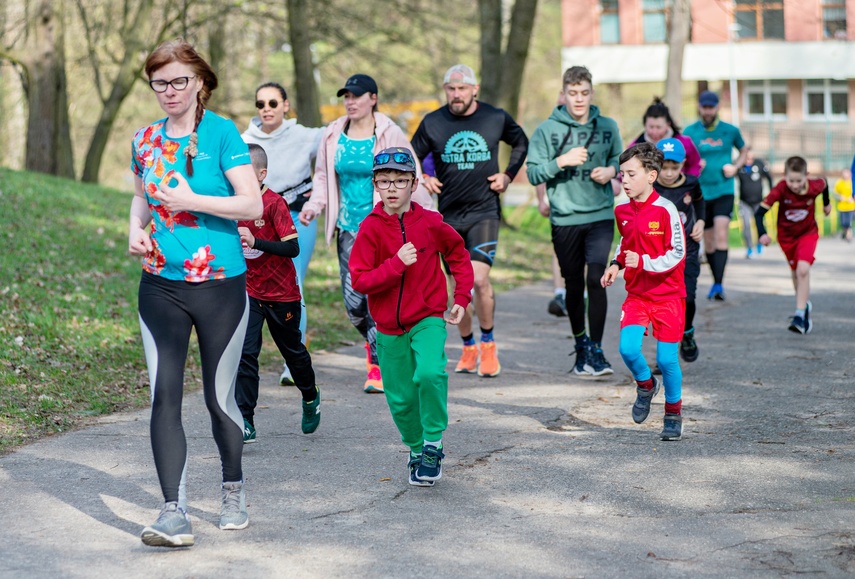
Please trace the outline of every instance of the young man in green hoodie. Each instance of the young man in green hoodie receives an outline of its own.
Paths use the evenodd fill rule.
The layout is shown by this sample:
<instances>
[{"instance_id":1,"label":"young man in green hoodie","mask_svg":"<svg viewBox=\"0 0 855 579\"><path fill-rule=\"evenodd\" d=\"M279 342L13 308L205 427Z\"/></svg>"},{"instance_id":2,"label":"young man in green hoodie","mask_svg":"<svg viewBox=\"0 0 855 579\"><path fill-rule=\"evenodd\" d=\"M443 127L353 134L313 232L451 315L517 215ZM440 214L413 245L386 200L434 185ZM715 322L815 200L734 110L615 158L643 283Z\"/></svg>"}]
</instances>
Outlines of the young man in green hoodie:
<instances>
[{"instance_id":1,"label":"young man in green hoodie","mask_svg":"<svg viewBox=\"0 0 855 579\"><path fill-rule=\"evenodd\" d=\"M613 119L600 115L598 107L592 104L593 92L591 73L584 66L574 66L565 71L563 78L564 105L557 106L549 118L537 128L529 143L527 173L529 180L534 186L545 182L549 201L553 244L566 285L566 303L571 326L576 342L575 374L601 376L614 373L604 355L601 346L607 310L606 292L599 283L608 263L614 234L614 195L610 181L618 173L622 142L617 124ZM585 323L585 287L588 294L588 335Z\"/></svg>"}]
</instances>

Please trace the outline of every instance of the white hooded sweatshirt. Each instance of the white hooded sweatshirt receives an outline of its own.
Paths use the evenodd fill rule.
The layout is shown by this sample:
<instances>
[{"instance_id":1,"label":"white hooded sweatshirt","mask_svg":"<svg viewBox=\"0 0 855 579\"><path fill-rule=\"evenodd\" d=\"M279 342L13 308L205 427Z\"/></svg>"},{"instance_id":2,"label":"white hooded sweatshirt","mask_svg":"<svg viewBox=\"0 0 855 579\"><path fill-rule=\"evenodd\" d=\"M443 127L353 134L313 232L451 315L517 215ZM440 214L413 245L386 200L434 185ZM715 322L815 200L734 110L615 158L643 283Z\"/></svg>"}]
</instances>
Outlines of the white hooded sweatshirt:
<instances>
[{"instance_id":1,"label":"white hooded sweatshirt","mask_svg":"<svg viewBox=\"0 0 855 579\"><path fill-rule=\"evenodd\" d=\"M242 136L246 143L254 143L263 147L268 157L268 171L265 185L272 190L281 194L289 205L293 204L298 195L311 191L311 176L324 128L310 128L297 124L296 119L286 119L280 127L268 134L261 129L261 119L255 116ZM297 187L307 181L307 186Z\"/></svg>"}]
</instances>

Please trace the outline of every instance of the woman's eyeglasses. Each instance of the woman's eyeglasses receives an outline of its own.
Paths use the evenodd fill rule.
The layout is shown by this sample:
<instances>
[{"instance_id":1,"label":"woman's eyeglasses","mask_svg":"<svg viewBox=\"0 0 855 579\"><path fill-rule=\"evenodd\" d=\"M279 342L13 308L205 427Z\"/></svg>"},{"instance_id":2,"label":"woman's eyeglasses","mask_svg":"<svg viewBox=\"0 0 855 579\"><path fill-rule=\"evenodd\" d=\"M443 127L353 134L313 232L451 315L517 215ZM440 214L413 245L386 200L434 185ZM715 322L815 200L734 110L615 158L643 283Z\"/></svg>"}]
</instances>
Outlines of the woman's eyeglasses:
<instances>
[{"instance_id":1,"label":"woman's eyeglasses","mask_svg":"<svg viewBox=\"0 0 855 579\"><path fill-rule=\"evenodd\" d=\"M402 189L408 186L414 180L407 178L399 178L394 180L384 179L381 178L374 181L376 187L380 190L388 190L394 182L395 189Z\"/></svg>"},{"instance_id":2,"label":"woman's eyeglasses","mask_svg":"<svg viewBox=\"0 0 855 579\"><path fill-rule=\"evenodd\" d=\"M195 74L194 76L184 76L175 78L169 81L161 80L153 80L149 82L149 84L152 90L157 93L164 93L170 85L177 91L182 91L187 88L187 87L191 78L196 78Z\"/></svg>"},{"instance_id":3,"label":"woman's eyeglasses","mask_svg":"<svg viewBox=\"0 0 855 579\"><path fill-rule=\"evenodd\" d=\"M387 163L392 159L394 162L412 167L415 167L415 163L411 155L404 153L382 153L374 156L374 165L383 165Z\"/></svg>"},{"instance_id":4,"label":"woman's eyeglasses","mask_svg":"<svg viewBox=\"0 0 855 579\"><path fill-rule=\"evenodd\" d=\"M266 103L269 108L273 109L277 108L280 103L275 99L271 99ZM265 108L265 101L261 100L257 100L255 104L256 108L260 110Z\"/></svg>"}]
</instances>

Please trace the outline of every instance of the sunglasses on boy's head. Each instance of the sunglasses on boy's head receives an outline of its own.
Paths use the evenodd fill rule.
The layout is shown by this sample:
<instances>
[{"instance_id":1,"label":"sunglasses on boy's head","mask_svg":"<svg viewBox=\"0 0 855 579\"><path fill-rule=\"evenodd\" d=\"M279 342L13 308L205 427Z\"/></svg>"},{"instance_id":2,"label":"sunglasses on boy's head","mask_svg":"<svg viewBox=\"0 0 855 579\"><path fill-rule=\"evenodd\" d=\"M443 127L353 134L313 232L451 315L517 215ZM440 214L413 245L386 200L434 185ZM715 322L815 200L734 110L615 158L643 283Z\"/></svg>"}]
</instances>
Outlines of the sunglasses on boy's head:
<instances>
[{"instance_id":1,"label":"sunglasses on boy's head","mask_svg":"<svg viewBox=\"0 0 855 579\"><path fill-rule=\"evenodd\" d=\"M383 165L392 160L396 163L406 165L411 167L415 167L415 163L411 155L407 153L382 153L374 156L374 165Z\"/></svg>"},{"instance_id":2,"label":"sunglasses on boy's head","mask_svg":"<svg viewBox=\"0 0 855 579\"><path fill-rule=\"evenodd\" d=\"M274 109L281 103L275 99L271 99L266 103L269 108ZM257 100L255 104L256 108L260 110L265 107L265 101L261 100Z\"/></svg>"}]
</instances>

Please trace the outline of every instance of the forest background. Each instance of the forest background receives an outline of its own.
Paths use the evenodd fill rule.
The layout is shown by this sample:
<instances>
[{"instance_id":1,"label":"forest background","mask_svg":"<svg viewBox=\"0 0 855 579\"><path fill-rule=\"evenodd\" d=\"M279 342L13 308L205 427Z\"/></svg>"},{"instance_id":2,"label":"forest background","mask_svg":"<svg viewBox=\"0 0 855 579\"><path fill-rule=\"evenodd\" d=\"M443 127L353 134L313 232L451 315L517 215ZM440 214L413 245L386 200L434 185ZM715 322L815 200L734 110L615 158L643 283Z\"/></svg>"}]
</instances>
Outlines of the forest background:
<instances>
[{"instance_id":1,"label":"forest background","mask_svg":"<svg viewBox=\"0 0 855 579\"><path fill-rule=\"evenodd\" d=\"M561 0L330 0L326 1L284 0L277 2L236 0L6 0L0 9L0 165L16 169L25 168L130 191L129 142L134 130L163 115L145 83L141 68L147 54L161 41L182 35L195 45L219 73L220 84L209 107L233 120L242 131L254 114L254 87L272 80L284 85L300 123L316 127L338 114L336 93L349 75L360 72L372 75L379 83L380 110L391 113L406 130L412 131L423 113L444 100L440 81L447 67L462 61L479 71L482 87L480 98L509 110L529 133L550 114L561 86ZM641 126L640 116L654 94L663 94L664 84L633 87L622 93L612 86L598 92L596 100L607 114L616 115L626 135L635 133ZM633 110L631 119L618 113Z\"/></svg>"}]
</instances>

